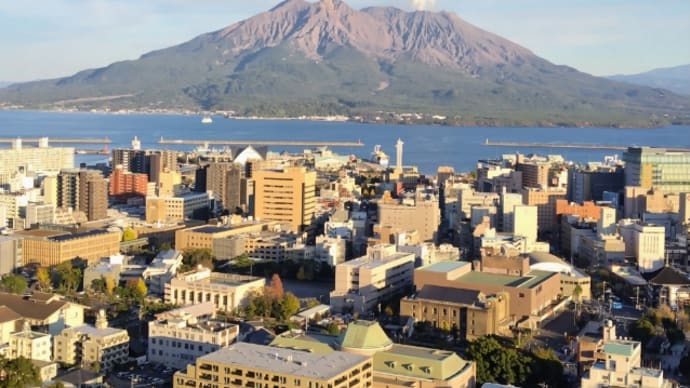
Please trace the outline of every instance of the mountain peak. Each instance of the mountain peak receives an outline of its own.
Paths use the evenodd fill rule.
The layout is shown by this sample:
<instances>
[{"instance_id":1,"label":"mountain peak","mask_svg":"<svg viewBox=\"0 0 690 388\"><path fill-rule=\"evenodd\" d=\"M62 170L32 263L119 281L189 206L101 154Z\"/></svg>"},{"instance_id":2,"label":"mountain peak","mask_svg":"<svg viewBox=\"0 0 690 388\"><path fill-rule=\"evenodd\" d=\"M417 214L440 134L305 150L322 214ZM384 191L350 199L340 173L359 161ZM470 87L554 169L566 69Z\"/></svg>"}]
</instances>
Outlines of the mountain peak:
<instances>
[{"instance_id":1,"label":"mountain peak","mask_svg":"<svg viewBox=\"0 0 690 388\"><path fill-rule=\"evenodd\" d=\"M565 66L556 66L517 44L472 25L451 12L414 11L409 12L393 7L373 7L355 10L340 0L286 0L271 9L217 31L204 34L182 44L142 55L138 60L118 62L103 68L84 71L62 79L12 85L0 90L0 103L42 106L75 104L89 109L100 106L135 108L148 106L235 110L249 114L286 115L352 113L383 111L426 111L461 118L466 123L497 123L498 119L539 118L543 124L579 121L605 123L610 117L650 121L660 117L687 119L688 99L668 92L593 77Z\"/></svg>"}]
</instances>

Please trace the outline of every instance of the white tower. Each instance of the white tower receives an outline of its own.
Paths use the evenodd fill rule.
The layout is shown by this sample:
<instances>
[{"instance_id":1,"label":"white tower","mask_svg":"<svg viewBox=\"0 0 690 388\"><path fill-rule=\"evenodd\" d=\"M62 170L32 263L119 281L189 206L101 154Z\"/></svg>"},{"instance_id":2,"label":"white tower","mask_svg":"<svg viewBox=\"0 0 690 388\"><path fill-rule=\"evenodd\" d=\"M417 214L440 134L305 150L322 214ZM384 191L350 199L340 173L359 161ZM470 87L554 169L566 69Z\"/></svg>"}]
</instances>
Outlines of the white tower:
<instances>
[{"instance_id":1,"label":"white tower","mask_svg":"<svg viewBox=\"0 0 690 388\"><path fill-rule=\"evenodd\" d=\"M402 171L403 161L403 142L399 137L396 143L396 168L398 171Z\"/></svg>"},{"instance_id":2,"label":"white tower","mask_svg":"<svg viewBox=\"0 0 690 388\"><path fill-rule=\"evenodd\" d=\"M131 142L131 148L134 150L140 150L141 148L141 143L137 136L134 136L134 137Z\"/></svg>"}]
</instances>

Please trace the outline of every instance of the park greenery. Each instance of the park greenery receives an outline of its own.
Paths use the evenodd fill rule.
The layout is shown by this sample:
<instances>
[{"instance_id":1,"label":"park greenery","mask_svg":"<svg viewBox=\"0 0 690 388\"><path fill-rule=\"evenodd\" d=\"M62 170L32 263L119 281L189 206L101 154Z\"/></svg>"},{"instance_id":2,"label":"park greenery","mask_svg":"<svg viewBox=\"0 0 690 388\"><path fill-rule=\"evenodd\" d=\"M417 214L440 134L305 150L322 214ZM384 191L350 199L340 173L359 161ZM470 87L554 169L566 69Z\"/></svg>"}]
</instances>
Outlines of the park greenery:
<instances>
[{"instance_id":1,"label":"park greenery","mask_svg":"<svg viewBox=\"0 0 690 388\"><path fill-rule=\"evenodd\" d=\"M657 308L649 309L644 316L640 319L631 323L628 328L628 332L632 338L642 343L643 349L656 334L663 334L671 344L681 343L685 340L684 330L689 326L690 317L685 314L677 314L666 305L662 305Z\"/></svg>"},{"instance_id":2,"label":"park greenery","mask_svg":"<svg viewBox=\"0 0 690 388\"><path fill-rule=\"evenodd\" d=\"M34 366L30 360L21 356L16 358L10 359L0 356L0 388L14 388L40 385L41 380L38 368Z\"/></svg>"},{"instance_id":3,"label":"park greenery","mask_svg":"<svg viewBox=\"0 0 690 388\"><path fill-rule=\"evenodd\" d=\"M293 294L289 292L284 292L282 284L279 275L274 274L268 286L264 287L261 291L250 295L246 306L244 309L244 313L247 319L253 319L259 317L268 318L272 318L278 321L284 322L298 311L300 307L299 299Z\"/></svg>"},{"instance_id":4,"label":"park greenery","mask_svg":"<svg viewBox=\"0 0 690 388\"><path fill-rule=\"evenodd\" d=\"M551 348L535 348L531 353L499 342L497 338L490 336L485 336L470 342L466 352L466 357L476 362L476 377L479 384L490 382L513 385L518 384L522 386L565 386L562 364Z\"/></svg>"}]
</instances>

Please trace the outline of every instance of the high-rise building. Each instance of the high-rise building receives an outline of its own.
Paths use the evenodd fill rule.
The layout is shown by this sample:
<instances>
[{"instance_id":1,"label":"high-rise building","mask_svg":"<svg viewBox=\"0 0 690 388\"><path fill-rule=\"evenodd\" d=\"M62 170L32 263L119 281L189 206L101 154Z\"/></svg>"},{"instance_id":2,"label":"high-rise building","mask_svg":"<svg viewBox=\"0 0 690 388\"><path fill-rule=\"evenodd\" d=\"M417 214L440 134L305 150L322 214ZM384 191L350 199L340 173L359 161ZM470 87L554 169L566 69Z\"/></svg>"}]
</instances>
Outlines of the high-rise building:
<instances>
[{"instance_id":1,"label":"high-rise building","mask_svg":"<svg viewBox=\"0 0 690 388\"><path fill-rule=\"evenodd\" d=\"M501 194L500 201L500 209L499 226L501 231L509 233L513 232L514 212L514 207L522 204L522 195L517 193L509 193L504 190Z\"/></svg>"},{"instance_id":2,"label":"high-rise building","mask_svg":"<svg viewBox=\"0 0 690 388\"><path fill-rule=\"evenodd\" d=\"M603 194L605 191L610 192L618 192L622 190L625 184L625 176L622 166L599 166L595 169L590 169L579 166L573 166L568 169L568 176L567 197L569 201L580 203L587 201L596 201L603 200Z\"/></svg>"},{"instance_id":3,"label":"high-rise building","mask_svg":"<svg viewBox=\"0 0 690 388\"><path fill-rule=\"evenodd\" d=\"M525 187L522 192L523 196L523 203L526 205L532 205L537 206L538 214L538 227L540 231L553 231L558 225L556 214L556 201L559 199L564 199L566 196L566 191L563 189L557 189L553 188L547 189L540 189Z\"/></svg>"},{"instance_id":4,"label":"high-rise building","mask_svg":"<svg viewBox=\"0 0 690 388\"><path fill-rule=\"evenodd\" d=\"M515 205L513 213L513 222L512 231L515 236L524 237L527 241L528 245L534 244L537 240L538 220L538 209L536 206L528 205Z\"/></svg>"},{"instance_id":5,"label":"high-rise building","mask_svg":"<svg viewBox=\"0 0 690 388\"><path fill-rule=\"evenodd\" d=\"M622 155L625 162L625 186L640 186L647 189L652 188L660 190L666 193L678 193L690 191L690 152L670 151L663 148L639 147L629 147L627 151Z\"/></svg>"},{"instance_id":6,"label":"high-rise building","mask_svg":"<svg viewBox=\"0 0 690 388\"><path fill-rule=\"evenodd\" d=\"M384 198L378 203L378 213L379 227L391 227L393 232L400 232L412 230L416 230L419 234L421 241L436 241L439 226L441 222L441 214L437 199L432 195L427 196L419 194L412 198L406 198L401 201L393 200L390 195L384 194Z\"/></svg>"},{"instance_id":7,"label":"high-rise building","mask_svg":"<svg viewBox=\"0 0 690 388\"><path fill-rule=\"evenodd\" d=\"M132 173L124 170L123 165L116 165L111 174L109 180L109 195L115 197L146 196L148 185L148 177L146 174L138 173Z\"/></svg>"},{"instance_id":8,"label":"high-rise building","mask_svg":"<svg viewBox=\"0 0 690 388\"><path fill-rule=\"evenodd\" d=\"M539 161L525 161L517 164L516 170L522 173L522 183L524 187L540 188L544 188L548 186L548 182L550 163Z\"/></svg>"},{"instance_id":9,"label":"high-rise building","mask_svg":"<svg viewBox=\"0 0 690 388\"><path fill-rule=\"evenodd\" d=\"M107 217L107 182L100 171L95 170L77 169L68 169L60 172L58 176L57 206L66 209L70 208L76 211L83 211L89 221L103 219Z\"/></svg>"},{"instance_id":10,"label":"high-rise building","mask_svg":"<svg viewBox=\"0 0 690 388\"><path fill-rule=\"evenodd\" d=\"M293 231L303 231L309 227L315 212L315 192L316 172L307 170L303 167L288 167L281 171L271 170L261 170L253 172L253 177L255 185L254 194L254 218L282 221L290 223Z\"/></svg>"},{"instance_id":11,"label":"high-rise building","mask_svg":"<svg viewBox=\"0 0 690 388\"><path fill-rule=\"evenodd\" d=\"M241 207L241 187L242 169L239 164L228 162L214 162L208 165L206 172L206 190L213 192L216 198L221 204L222 207L228 209L232 212Z\"/></svg>"}]
</instances>

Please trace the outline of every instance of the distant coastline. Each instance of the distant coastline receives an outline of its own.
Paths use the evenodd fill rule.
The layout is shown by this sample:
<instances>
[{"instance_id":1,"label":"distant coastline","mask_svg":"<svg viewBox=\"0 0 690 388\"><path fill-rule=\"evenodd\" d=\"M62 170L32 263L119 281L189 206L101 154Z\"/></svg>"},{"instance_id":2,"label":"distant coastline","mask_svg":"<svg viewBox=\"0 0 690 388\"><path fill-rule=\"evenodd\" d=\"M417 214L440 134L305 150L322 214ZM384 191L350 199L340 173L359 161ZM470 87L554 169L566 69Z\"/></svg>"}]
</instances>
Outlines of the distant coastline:
<instances>
[{"instance_id":1,"label":"distant coastline","mask_svg":"<svg viewBox=\"0 0 690 388\"><path fill-rule=\"evenodd\" d=\"M68 108L38 108L13 105L14 106L0 106L0 110L14 110L61 113L83 113L117 115L155 115L198 116L209 114L222 117L226 119L280 121L284 120L305 121L350 122L364 124L430 125L457 127L488 127L492 128L509 127L578 128L598 128L653 129L667 126L684 125L690 125L690 118L686 121L667 121L628 123L624 123L613 121L603 123L585 120L579 121L556 121L544 120L526 121L487 117L480 119L465 119L461 116L456 116L452 118L420 112L406 112L402 113L390 112L378 112L349 115L340 114L327 116L317 115L303 115L294 117L280 116L238 115L235 111L218 110L210 111L187 109L170 109L166 108L154 109L147 108L135 109L102 109L94 108L90 109Z\"/></svg>"}]
</instances>

